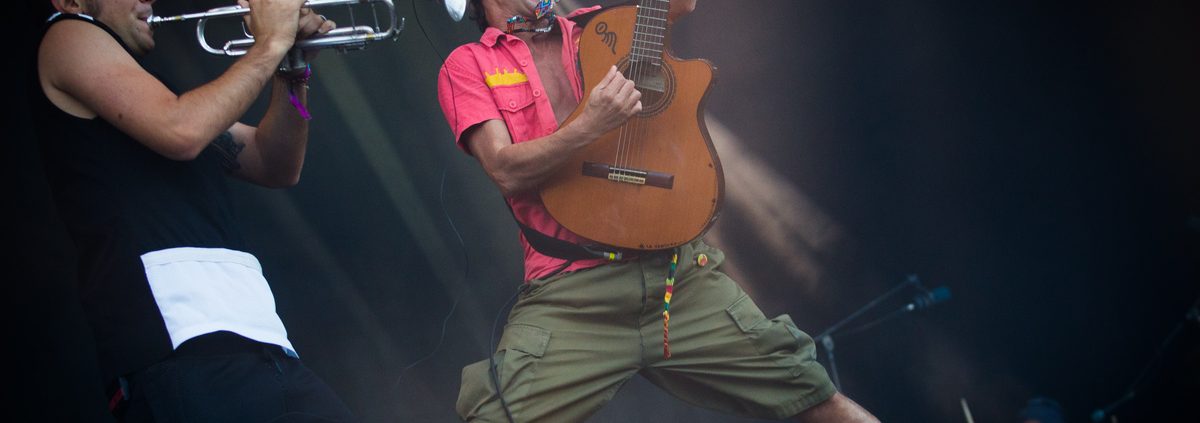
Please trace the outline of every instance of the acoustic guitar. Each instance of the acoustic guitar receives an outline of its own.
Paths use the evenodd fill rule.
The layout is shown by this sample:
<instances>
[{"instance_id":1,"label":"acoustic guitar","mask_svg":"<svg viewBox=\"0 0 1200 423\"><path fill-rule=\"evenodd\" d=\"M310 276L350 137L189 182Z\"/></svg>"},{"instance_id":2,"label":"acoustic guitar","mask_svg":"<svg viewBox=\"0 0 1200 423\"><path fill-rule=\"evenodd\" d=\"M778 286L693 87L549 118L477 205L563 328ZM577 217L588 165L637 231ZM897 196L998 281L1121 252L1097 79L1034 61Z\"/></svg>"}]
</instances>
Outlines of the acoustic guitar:
<instances>
[{"instance_id":1,"label":"acoustic guitar","mask_svg":"<svg viewBox=\"0 0 1200 423\"><path fill-rule=\"evenodd\" d=\"M700 237L715 221L722 203L724 186L722 170L703 119L703 105L715 73L714 67L705 60L679 60L667 52L669 0L639 0L637 5L616 7L596 13L585 25L580 42L580 69L585 90L584 100L563 124L570 122L580 115L593 88L614 64L642 94L643 111L618 128L606 134L570 159L540 192L542 200L552 216L567 229L587 239L610 246L633 250L654 250L675 247Z\"/></svg>"}]
</instances>

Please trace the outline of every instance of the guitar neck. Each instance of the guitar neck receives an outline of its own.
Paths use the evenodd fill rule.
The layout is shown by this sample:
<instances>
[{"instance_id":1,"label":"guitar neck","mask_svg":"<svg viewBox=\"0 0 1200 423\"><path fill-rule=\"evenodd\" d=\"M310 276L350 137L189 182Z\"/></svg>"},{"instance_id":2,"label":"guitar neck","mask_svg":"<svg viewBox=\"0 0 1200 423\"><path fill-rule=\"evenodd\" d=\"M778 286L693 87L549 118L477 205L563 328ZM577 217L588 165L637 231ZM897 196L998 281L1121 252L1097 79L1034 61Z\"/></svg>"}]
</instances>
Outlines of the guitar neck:
<instances>
[{"instance_id":1,"label":"guitar neck","mask_svg":"<svg viewBox=\"0 0 1200 423\"><path fill-rule=\"evenodd\" d=\"M668 25L668 16L670 8L670 0L638 0L638 5L632 41L631 62L645 62L657 66L661 66Z\"/></svg>"}]
</instances>

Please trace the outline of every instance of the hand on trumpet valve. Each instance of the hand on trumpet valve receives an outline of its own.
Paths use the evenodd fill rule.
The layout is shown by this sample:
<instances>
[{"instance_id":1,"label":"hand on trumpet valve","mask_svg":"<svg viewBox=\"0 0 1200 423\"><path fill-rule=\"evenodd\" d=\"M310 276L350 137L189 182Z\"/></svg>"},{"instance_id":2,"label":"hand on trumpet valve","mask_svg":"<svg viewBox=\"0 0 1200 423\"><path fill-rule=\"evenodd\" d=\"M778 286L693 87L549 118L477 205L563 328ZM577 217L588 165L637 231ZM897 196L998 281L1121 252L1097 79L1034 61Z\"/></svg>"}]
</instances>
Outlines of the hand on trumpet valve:
<instances>
[{"instance_id":1,"label":"hand on trumpet valve","mask_svg":"<svg viewBox=\"0 0 1200 423\"><path fill-rule=\"evenodd\" d=\"M299 40L308 38L314 35L320 35L328 33L331 30L336 28L336 22L328 19L323 15L313 13L311 9L303 8L300 14L296 39Z\"/></svg>"},{"instance_id":2,"label":"hand on trumpet valve","mask_svg":"<svg viewBox=\"0 0 1200 423\"><path fill-rule=\"evenodd\" d=\"M286 50L294 43L297 38L301 14L296 12L302 9L305 0L236 0L241 7L249 9L249 13L244 16L244 21L250 33L254 35L256 44L277 44ZM308 14L312 14L310 9Z\"/></svg>"},{"instance_id":3,"label":"hand on trumpet valve","mask_svg":"<svg viewBox=\"0 0 1200 423\"><path fill-rule=\"evenodd\" d=\"M328 19L323 15L313 13L311 9L302 7L299 20L296 41L325 34L337 27L336 22ZM310 62L315 59L319 51L315 49L305 51L305 60Z\"/></svg>"},{"instance_id":4,"label":"hand on trumpet valve","mask_svg":"<svg viewBox=\"0 0 1200 423\"><path fill-rule=\"evenodd\" d=\"M327 18L323 15L315 13L311 8L301 7L299 11L295 29L295 36L293 41L297 41L311 37L315 35L323 35L336 28L337 26L336 22ZM254 26L253 22L254 18L253 8L251 13L243 16L245 23L251 34L255 34ZM238 4L246 8L251 8L252 6L249 0L237 0ZM315 49L310 54L310 56L315 55ZM268 0L259 0L260 3Z\"/></svg>"}]
</instances>

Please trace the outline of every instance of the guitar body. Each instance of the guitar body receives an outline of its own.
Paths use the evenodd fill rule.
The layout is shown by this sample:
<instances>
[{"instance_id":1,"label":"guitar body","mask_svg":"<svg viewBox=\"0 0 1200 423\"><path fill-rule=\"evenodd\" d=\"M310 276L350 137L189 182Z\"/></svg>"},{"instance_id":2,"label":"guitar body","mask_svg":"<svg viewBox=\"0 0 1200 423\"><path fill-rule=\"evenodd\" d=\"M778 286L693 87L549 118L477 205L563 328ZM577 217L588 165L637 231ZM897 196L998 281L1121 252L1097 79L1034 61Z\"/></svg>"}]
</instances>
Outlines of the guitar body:
<instances>
[{"instance_id":1,"label":"guitar body","mask_svg":"<svg viewBox=\"0 0 1200 423\"><path fill-rule=\"evenodd\" d=\"M679 60L666 53L665 20L640 17L638 7L624 6L601 11L585 25L580 42L580 68L585 92L581 103L564 124L574 120L581 114L594 87L614 64L630 79L634 80L642 94L643 111L624 126L604 135L568 161L541 191L542 200L552 216L567 229L585 238L605 245L634 250L656 250L682 245L703 235L716 219L723 199L723 177L721 167L703 119L703 104L716 70L704 60ZM638 39L658 40L658 49L641 47L645 42L634 40L635 26L642 34L644 22L663 21L662 36L638 35Z\"/></svg>"}]
</instances>

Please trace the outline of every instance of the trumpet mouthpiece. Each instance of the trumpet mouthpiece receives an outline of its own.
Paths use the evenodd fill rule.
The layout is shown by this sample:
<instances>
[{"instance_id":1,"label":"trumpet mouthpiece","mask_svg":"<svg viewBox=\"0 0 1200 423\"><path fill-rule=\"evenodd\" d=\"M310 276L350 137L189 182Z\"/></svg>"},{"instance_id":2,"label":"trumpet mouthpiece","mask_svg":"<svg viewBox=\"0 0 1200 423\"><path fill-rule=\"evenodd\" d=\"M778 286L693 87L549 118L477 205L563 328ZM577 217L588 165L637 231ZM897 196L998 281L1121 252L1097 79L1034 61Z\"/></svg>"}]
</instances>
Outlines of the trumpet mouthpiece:
<instances>
[{"instance_id":1,"label":"trumpet mouthpiece","mask_svg":"<svg viewBox=\"0 0 1200 423\"><path fill-rule=\"evenodd\" d=\"M165 22L176 20L180 20L179 17L170 17L152 16L154 15L146 17L146 22L151 26L156 26L161 24Z\"/></svg>"}]
</instances>

